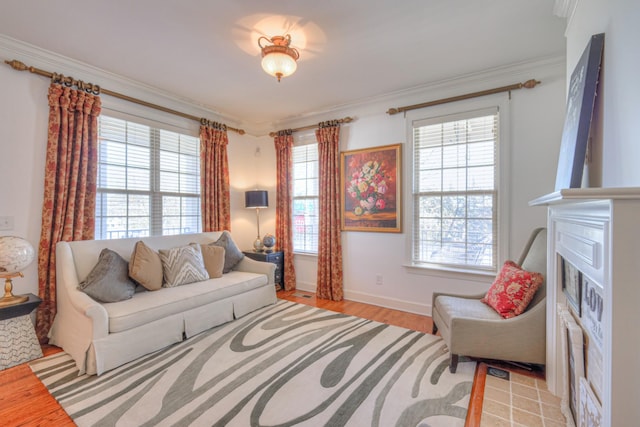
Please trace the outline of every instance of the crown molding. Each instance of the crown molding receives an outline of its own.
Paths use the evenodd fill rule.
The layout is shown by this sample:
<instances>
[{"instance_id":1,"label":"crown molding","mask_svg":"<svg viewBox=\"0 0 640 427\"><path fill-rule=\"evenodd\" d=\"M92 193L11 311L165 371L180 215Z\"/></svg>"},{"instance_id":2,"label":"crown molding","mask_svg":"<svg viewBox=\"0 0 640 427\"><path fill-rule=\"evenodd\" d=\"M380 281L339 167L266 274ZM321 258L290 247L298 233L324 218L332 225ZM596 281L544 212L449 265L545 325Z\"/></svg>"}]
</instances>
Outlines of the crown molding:
<instances>
[{"instance_id":1,"label":"crown molding","mask_svg":"<svg viewBox=\"0 0 640 427\"><path fill-rule=\"evenodd\" d=\"M578 0L556 0L553 9L553 14L562 18L570 18L573 14L575 10Z\"/></svg>"},{"instance_id":2,"label":"crown molding","mask_svg":"<svg viewBox=\"0 0 640 427\"><path fill-rule=\"evenodd\" d=\"M18 59L28 65L73 76L86 81L97 82L100 86L170 108L197 116L210 118L245 130L247 135L262 137L275 130L291 127L297 127L302 122L327 120L339 114L366 116L377 115L397 105L424 102L424 99L435 99L465 92L486 89L488 85L514 83L511 79L541 78L535 72L540 69L555 69L565 72L565 55L560 55L540 58L488 69L480 72L457 76L427 83L384 94L363 98L347 103L328 105L322 108L271 122L248 123L241 119L223 114L214 108L163 90L144 83L115 74L85 63L0 34L0 55L2 60ZM576 2L579 0L559 0L558 1Z\"/></svg>"},{"instance_id":3,"label":"crown molding","mask_svg":"<svg viewBox=\"0 0 640 427\"><path fill-rule=\"evenodd\" d=\"M567 19L567 23L565 31L565 36L566 36L570 26L571 26L579 0L556 0L553 9L553 14L559 17Z\"/></svg>"},{"instance_id":4,"label":"crown molding","mask_svg":"<svg viewBox=\"0 0 640 427\"><path fill-rule=\"evenodd\" d=\"M402 104L412 104L440 98L458 95L462 93L484 90L490 87L516 83L520 80L524 81L532 78L541 79L539 73L545 73L564 77L566 70L566 55L554 55L492 68L479 72L462 75L431 82L388 93L360 99L352 102L334 105L314 111L288 117L273 123L273 127L270 131L300 126L309 122L328 120L334 116L347 115L359 117L375 115L385 111L390 107L396 107ZM398 113L398 117L404 116Z\"/></svg>"},{"instance_id":5,"label":"crown molding","mask_svg":"<svg viewBox=\"0 0 640 427\"><path fill-rule=\"evenodd\" d=\"M90 82L95 82L102 87L169 108L186 113L215 120L236 127L240 121L232 117L227 116L211 107L163 90L148 84L113 73L88 64L13 38L0 33L0 54L2 62L15 59L22 61L27 65L53 72L70 75L75 78ZM114 103L120 103L127 102L118 100Z\"/></svg>"}]
</instances>

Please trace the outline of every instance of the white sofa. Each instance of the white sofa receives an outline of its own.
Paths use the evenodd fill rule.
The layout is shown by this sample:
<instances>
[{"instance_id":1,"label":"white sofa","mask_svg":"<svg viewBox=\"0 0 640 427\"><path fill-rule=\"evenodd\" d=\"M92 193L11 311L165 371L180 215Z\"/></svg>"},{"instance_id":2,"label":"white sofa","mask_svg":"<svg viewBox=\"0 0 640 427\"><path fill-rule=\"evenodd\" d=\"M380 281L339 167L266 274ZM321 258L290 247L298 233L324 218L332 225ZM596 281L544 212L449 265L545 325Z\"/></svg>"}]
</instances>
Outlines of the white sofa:
<instances>
[{"instance_id":1,"label":"white sofa","mask_svg":"<svg viewBox=\"0 0 640 427\"><path fill-rule=\"evenodd\" d=\"M79 283L83 281L94 267L102 250L108 248L116 252L128 262L137 241L142 240L153 250L166 249L191 243L207 244L217 240L222 232L195 234L110 240L94 240L57 243L56 251L57 311L49 336L51 344L58 346L73 357L80 373L100 374L151 352L158 350L208 329L240 317L261 307L275 303L276 299L274 280L275 265L244 257L234 269L221 277L185 285L153 291L136 292L132 299L111 303L99 303L77 288Z\"/></svg>"}]
</instances>

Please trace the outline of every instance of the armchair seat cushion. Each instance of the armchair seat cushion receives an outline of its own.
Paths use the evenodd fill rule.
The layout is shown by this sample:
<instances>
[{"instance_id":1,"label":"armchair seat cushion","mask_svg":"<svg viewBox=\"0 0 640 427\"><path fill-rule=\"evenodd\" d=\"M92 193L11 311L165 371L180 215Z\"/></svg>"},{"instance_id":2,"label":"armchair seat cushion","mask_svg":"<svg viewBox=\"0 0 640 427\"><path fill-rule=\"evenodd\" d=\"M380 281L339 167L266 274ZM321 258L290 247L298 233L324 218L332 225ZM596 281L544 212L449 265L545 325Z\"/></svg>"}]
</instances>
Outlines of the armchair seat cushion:
<instances>
[{"instance_id":1,"label":"armchair seat cushion","mask_svg":"<svg viewBox=\"0 0 640 427\"><path fill-rule=\"evenodd\" d=\"M477 299L471 299L442 295L435 300L435 310L442 316L442 320L449 326L452 322L452 318L468 318L480 320L502 320L502 317L491 307Z\"/></svg>"}]
</instances>

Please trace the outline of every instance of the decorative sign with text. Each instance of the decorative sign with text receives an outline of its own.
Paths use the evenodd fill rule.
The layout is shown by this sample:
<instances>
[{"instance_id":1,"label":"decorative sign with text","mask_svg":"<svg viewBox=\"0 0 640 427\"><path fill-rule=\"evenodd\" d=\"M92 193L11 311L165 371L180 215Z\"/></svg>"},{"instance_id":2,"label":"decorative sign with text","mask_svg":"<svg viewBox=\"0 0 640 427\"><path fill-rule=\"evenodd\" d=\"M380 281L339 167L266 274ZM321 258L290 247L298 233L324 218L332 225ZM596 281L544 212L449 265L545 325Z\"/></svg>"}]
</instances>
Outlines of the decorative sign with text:
<instances>
[{"instance_id":1,"label":"decorative sign with text","mask_svg":"<svg viewBox=\"0 0 640 427\"><path fill-rule=\"evenodd\" d=\"M597 345L601 351L603 347L603 335L602 320L604 304L603 293L603 288L588 277L584 275L582 277L582 292L581 319L582 323L593 343Z\"/></svg>"}]
</instances>

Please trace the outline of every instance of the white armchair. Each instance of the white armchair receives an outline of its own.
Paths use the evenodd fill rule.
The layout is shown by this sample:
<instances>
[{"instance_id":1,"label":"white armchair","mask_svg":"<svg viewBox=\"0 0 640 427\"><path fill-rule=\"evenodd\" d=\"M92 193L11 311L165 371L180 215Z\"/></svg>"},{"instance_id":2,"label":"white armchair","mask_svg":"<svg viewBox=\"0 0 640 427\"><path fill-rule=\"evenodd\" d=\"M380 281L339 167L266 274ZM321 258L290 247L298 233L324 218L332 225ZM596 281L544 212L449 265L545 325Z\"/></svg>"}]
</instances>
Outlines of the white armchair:
<instances>
[{"instance_id":1,"label":"white armchair","mask_svg":"<svg viewBox=\"0 0 640 427\"><path fill-rule=\"evenodd\" d=\"M517 263L525 270L541 273L545 279L525 312L513 318L504 319L492 308L479 300L486 294L472 295L458 295L442 293L434 293L432 303L433 333L439 331L450 351L451 355L449 368L452 373L456 371L459 355L490 359L494 359L534 364L545 364L546 348L546 271L547 239L546 227L534 230Z\"/></svg>"}]
</instances>

